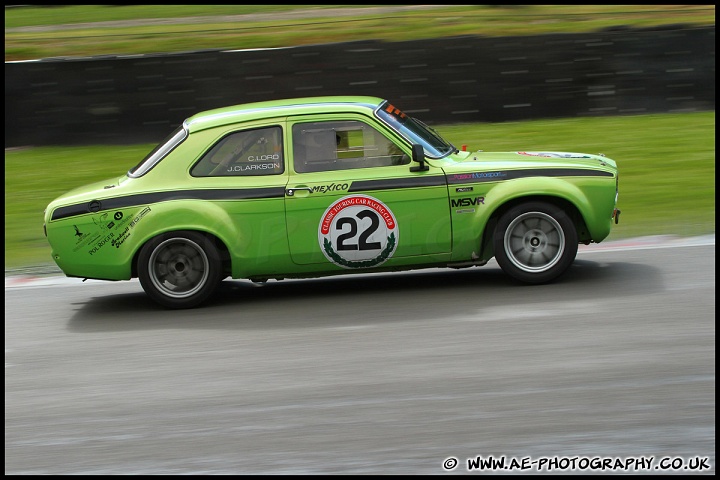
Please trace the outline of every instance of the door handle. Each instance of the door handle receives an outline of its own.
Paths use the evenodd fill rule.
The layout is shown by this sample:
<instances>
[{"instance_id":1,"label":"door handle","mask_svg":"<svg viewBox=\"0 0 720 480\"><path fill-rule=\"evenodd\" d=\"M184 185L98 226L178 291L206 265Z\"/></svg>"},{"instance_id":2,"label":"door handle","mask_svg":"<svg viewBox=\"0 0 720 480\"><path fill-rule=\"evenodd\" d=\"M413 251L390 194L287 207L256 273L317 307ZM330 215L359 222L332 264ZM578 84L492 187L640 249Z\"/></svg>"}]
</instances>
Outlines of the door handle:
<instances>
[{"instance_id":1,"label":"door handle","mask_svg":"<svg viewBox=\"0 0 720 480\"><path fill-rule=\"evenodd\" d=\"M307 191L308 193L312 193L312 189L308 187L296 187L294 188L290 188L286 189L286 192L287 196L294 196L295 192L300 191Z\"/></svg>"}]
</instances>

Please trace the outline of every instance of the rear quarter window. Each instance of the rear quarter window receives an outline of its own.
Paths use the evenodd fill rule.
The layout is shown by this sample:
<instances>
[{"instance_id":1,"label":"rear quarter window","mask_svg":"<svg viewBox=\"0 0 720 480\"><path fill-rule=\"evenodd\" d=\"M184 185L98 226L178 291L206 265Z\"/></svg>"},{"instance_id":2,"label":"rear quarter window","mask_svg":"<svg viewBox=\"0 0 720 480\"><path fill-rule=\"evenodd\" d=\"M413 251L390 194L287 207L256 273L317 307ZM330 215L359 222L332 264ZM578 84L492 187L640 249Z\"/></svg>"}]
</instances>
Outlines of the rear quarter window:
<instances>
[{"instance_id":1,"label":"rear quarter window","mask_svg":"<svg viewBox=\"0 0 720 480\"><path fill-rule=\"evenodd\" d=\"M191 175L195 177L241 176L275 175L284 173L285 163L283 154L282 131L280 126L273 126L233 132L227 135L218 141L191 169Z\"/></svg>"}]
</instances>

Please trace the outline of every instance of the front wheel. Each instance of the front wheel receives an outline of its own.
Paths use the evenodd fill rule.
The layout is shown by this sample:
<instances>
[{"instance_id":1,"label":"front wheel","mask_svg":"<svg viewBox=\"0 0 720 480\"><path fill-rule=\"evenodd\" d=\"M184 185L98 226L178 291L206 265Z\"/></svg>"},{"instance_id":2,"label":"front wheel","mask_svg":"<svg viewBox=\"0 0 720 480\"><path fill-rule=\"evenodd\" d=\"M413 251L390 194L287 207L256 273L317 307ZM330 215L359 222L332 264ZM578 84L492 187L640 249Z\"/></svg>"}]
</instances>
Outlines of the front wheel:
<instances>
[{"instance_id":1,"label":"front wheel","mask_svg":"<svg viewBox=\"0 0 720 480\"><path fill-rule=\"evenodd\" d=\"M577 254L578 244L577 232L572 221L560 207L544 202L529 202L513 207L500 217L493 239L496 260L505 273L522 282L536 284L549 282L564 273L573 262Z\"/></svg>"},{"instance_id":2,"label":"front wheel","mask_svg":"<svg viewBox=\"0 0 720 480\"><path fill-rule=\"evenodd\" d=\"M222 263L218 250L207 237L195 232L186 231L184 232L172 232L160 235L149 241L141 250L138 260L138 275L143 289L156 302L166 307L175 309L196 307L209 298L216 290L222 279Z\"/></svg>"}]
</instances>

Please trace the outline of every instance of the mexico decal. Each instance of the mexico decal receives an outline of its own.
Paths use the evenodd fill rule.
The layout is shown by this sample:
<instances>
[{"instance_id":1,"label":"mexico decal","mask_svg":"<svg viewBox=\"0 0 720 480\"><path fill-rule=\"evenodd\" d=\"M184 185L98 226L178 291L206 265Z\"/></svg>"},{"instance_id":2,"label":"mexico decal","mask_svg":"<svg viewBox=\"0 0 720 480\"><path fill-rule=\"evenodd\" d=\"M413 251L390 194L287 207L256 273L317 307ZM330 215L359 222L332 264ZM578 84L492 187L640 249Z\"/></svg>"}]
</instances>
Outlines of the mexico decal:
<instances>
[{"instance_id":1,"label":"mexico decal","mask_svg":"<svg viewBox=\"0 0 720 480\"><path fill-rule=\"evenodd\" d=\"M343 197L329 206L321 218L318 233L318 238L321 249L328 260L337 265L348 269L373 267L382 264L392 256L398 243L399 233L397 222L391 210L380 201L372 197L358 194Z\"/></svg>"}]
</instances>

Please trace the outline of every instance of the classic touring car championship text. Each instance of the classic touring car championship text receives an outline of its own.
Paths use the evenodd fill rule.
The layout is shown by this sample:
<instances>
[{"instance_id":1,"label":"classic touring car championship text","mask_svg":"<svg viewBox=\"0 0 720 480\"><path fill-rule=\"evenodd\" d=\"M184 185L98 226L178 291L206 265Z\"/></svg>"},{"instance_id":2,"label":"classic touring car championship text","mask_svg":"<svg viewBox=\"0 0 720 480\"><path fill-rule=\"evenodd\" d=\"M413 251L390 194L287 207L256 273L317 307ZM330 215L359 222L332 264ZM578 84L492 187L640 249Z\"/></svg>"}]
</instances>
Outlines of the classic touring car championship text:
<instances>
[{"instance_id":1,"label":"classic touring car championship text","mask_svg":"<svg viewBox=\"0 0 720 480\"><path fill-rule=\"evenodd\" d=\"M660 472L669 471L705 472L711 468L709 458L696 456L685 459L681 457L624 457L542 457L535 459L528 457L517 458L499 457L477 457L467 459L467 471L495 471L499 470L512 471L534 470L539 471L618 471L622 472L655 471ZM447 471L455 469L459 464L456 457L450 457L443 462L443 469Z\"/></svg>"}]
</instances>

